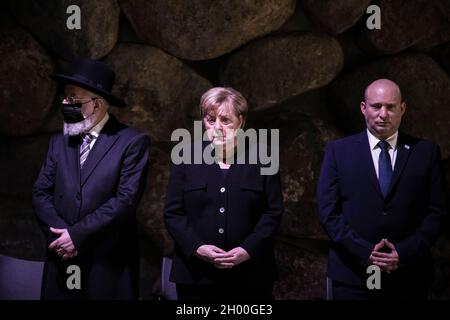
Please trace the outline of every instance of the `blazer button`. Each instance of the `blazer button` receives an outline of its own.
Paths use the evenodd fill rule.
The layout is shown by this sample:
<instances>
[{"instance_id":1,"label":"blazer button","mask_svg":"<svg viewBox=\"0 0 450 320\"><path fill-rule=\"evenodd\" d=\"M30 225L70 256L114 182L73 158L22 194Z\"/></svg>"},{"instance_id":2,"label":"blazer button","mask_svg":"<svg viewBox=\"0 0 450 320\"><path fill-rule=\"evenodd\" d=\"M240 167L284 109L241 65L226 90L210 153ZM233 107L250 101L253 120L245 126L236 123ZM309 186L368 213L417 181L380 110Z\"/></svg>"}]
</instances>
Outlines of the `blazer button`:
<instances>
[{"instance_id":1,"label":"blazer button","mask_svg":"<svg viewBox=\"0 0 450 320\"><path fill-rule=\"evenodd\" d=\"M223 228L219 228L218 231L221 235L222 234L224 233L224 229Z\"/></svg>"},{"instance_id":2,"label":"blazer button","mask_svg":"<svg viewBox=\"0 0 450 320\"><path fill-rule=\"evenodd\" d=\"M220 213L224 213L225 212L225 208L223 207L222 206L219 210Z\"/></svg>"},{"instance_id":3,"label":"blazer button","mask_svg":"<svg viewBox=\"0 0 450 320\"><path fill-rule=\"evenodd\" d=\"M80 194L81 193L77 193L76 195L76 199L79 200L81 199Z\"/></svg>"},{"instance_id":4,"label":"blazer button","mask_svg":"<svg viewBox=\"0 0 450 320\"><path fill-rule=\"evenodd\" d=\"M227 190L226 189L225 187L221 187L220 190L221 193L223 193Z\"/></svg>"}]
</instances>

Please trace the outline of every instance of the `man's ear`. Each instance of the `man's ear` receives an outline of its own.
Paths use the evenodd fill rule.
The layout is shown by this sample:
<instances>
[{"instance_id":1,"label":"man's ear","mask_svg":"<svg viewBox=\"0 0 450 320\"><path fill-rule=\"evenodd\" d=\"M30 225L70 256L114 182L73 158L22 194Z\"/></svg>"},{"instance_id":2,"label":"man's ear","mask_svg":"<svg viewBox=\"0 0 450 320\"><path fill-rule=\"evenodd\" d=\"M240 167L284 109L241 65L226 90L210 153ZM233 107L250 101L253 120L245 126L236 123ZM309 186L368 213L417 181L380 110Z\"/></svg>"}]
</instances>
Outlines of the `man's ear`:
<instances>
[{"instance_id":1,"label":"man's ear","mask_svg":"<svg viewBox=\"0 0 450 320\"><path fill-rule=\"evenodd\" d=\"M405 113L406 109L406 103L403 101L401 104L401 109L402 115Z\"/></svg>"},{"instance_id":2,"label":"man's ear","mask_svg":"<svg viewBox=\"0 0 450 320\"><path fill-rule=\"evenodd\" d=\"M97 108L101 110L103 109L107 110L107 105L106 101L102 98L101 98L94 100L95 104L95 108Z\"/></svg>"},{"instance_id":3,"label":"man's ear","mask_svg":"<svg viewBox=\"0 0 450 320\"><path fill-rule=\"evenodd\" d=\"M98 98L93 101L94 103L94 109L97 109L101 107L102 99Z\"/></svg>"},{"instance_id":4,"label":"man's ear","mask_svg":"<svg viewBox=\"0 0 450 320\"><path fill-rule=\"evenodd\" d=\"M365 101L361 101L360 105L360 109L363 115L365 115L366 108L366 104Z\"/></svg>"}]
</instances>

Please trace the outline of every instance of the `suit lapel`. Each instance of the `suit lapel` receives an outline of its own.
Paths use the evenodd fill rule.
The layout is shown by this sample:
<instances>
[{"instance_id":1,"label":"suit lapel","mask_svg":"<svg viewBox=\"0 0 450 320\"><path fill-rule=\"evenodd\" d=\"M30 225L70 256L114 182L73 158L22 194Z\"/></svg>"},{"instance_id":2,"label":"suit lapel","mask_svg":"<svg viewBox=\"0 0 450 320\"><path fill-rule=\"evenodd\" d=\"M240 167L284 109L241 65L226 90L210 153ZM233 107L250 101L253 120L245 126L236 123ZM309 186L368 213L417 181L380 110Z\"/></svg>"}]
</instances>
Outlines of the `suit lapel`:
<instances>
[{"instance_id":1,"label":"suit lapel","mask_svg":"<svg viewBox=\"0 0 450 320\"><path fill-rule=\"evenodd\" d=\"M68 164L74 180L74 185L77 186L78 191L80 187L80 171L79 150L80 140L79 136L65 136L67 148L66 149L66 155Z\"/></svg>"},{"instance_id":2,"label":"suit lapel","mask_svg":"<svg viewBox=\"0 0 450 320\"><path fill-rule=\"evenodd\" d=\"M115 120L116 119L110 118L101 132L87 158L81 171L81 185L83 186L98 164L104 157L115 143L119 137L113 130L112 131Z\"/></svg>"},{"instance_id":3,"label":"suit lapel","mask_svg":"<svg viewBox=\"0 0 450 320\"><path fill-rule=\"evenodd\" d=\"M207 164L202 161L202 165L205 166L205 171L207 172L206 179L212 178L212 180L216 181L223 185L225 182L225 180L219 164L215 162L211 165ZM207 148L211 148L211 143L208 141L203 141L202 150L204 152L206 147ZM215 155L215 151L216 150L212 151L213 156Z\"/></svg>"},{"instance_id":4,"label":"suit lapel","mask_svg":"<svg viewBox=\"0 0 450 320\"><path fill-rule=\"evenodd\" d=\"M356 155L361 154L362 158L360 162L363 167L363 172L367 172L369 180L378 194L382 197L382 193L379 184L374 165L371 151L366 130L364 130L359 137L359 144L360 152L357 152Z\"/></svg>"},{"instance_id":5,"label":"suit lapel","mask_svg":"<svg viewBox=\"0 0 450 320\"><path fill-rule=\"evenodd\" d=\"M412 149L412 145L407 144L407 140L405 136L399 132L398 146L397 151L397 155L395 163L394 168L392 179L389 189L388 194L391 193L401 174L409 157L410 153Z\"/></svg>"}]
</instances>

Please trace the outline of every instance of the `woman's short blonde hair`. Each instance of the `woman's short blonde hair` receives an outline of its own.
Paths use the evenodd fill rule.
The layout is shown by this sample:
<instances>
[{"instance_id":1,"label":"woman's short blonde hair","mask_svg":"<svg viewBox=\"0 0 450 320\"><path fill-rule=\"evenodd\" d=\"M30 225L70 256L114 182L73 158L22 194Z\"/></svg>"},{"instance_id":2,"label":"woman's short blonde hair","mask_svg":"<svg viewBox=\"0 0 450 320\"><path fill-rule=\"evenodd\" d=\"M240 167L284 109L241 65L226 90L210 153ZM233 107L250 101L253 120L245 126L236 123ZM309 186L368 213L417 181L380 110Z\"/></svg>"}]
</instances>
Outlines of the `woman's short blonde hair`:
<instances>
[{"instance_id":1,"label":"woman's short blonde hair","mask_svg":"<svg viewBox=\"0 0 450 320\"><path fill-rule=\"evenodd\" d=\"M200 102L200 113L201 119L212 112L216 112L220 106L226 107L226 108L231 111L238 117L242 115L245 121L248 111L248 105L246 100L241 93L234 89L230 87L214 87L205 92L202 96Z\"/></svg>"}]
</instances>

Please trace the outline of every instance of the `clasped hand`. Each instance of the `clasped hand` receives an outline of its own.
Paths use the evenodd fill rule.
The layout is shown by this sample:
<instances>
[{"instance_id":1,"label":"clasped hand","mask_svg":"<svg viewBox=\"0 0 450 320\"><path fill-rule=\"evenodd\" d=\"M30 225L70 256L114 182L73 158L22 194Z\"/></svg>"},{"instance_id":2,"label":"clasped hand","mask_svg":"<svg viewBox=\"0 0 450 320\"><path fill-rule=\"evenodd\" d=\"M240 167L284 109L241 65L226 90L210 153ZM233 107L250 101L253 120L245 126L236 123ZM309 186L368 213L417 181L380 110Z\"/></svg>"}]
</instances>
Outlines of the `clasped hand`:
<instances>
[{"instance_id":1,"label":"clasped hand","mask_svg":"<svg viewBox=\"0 0 450 320\"><path fill-rule=\"evenodd\" d=\"M250 259L250 256L246 250L241 247L237 247L227 252L222 249L217 247L213 245L203 245L198 248L196 252L196 256L203 260L212 264L217 268L222 269L231 268L240 264Z\"/></svg>"},{"instance_id":2,"label":"clasped hand","mask_svg":"<svg viewBox=\"0 0 450 320\"><path fill-rule=\"evenodd\" d=\"M389 273L393 271L397 270L399 261L399 256L394 245L386 239L382 239L380 242L375 245L373 250L369 258L369 264L375 265L379 267L383 271ZM387 247L391 252L389 253L379 251L384 247Z\"/></svg>"},{"instance_id":3,"label":"clasped hand","mask_svg":"<svg viewBox=\"0 0 450 320\"><path fill-rule=\"evenodd\" d=\"M62 260L66 260L74 257L78 255L78 253L67 230L68 229L59 229L50 227L50 231L55 234L60 236L49 245L49 249L55 251Z\"/></svg>"}]
</instances>

